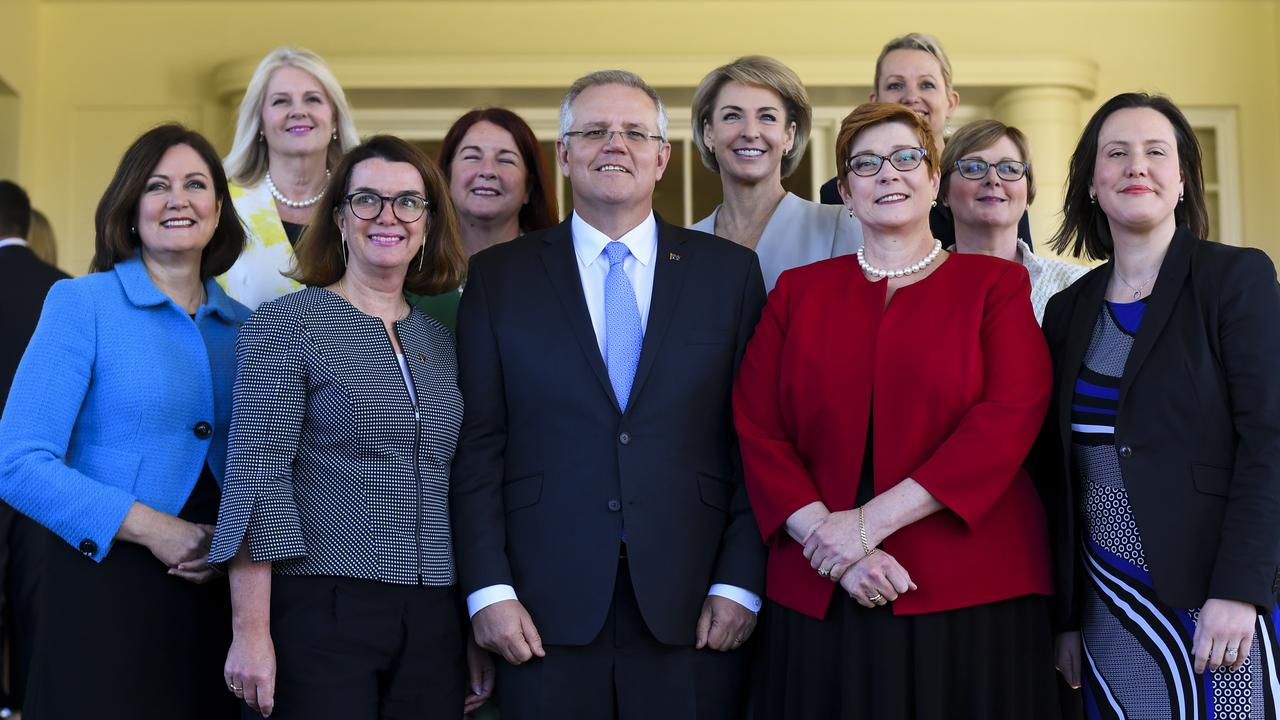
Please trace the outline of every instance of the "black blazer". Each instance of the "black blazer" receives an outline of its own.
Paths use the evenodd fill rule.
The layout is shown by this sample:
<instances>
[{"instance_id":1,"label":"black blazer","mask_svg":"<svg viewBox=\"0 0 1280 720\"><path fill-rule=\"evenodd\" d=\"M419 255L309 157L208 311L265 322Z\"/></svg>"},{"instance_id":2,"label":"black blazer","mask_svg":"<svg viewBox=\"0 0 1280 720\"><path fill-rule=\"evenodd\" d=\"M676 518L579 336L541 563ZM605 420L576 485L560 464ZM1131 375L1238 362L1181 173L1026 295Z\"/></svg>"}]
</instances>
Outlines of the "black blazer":
<instances>
[{"instance_id":1,"label":"black blazer","mask_svg":"<svg viewBox=\"0 0 1280 720\"><path fill-rule=\"evenodd\" d=\"M35 329L49 288L58 280L68 278L67 274L41 260L27 247L16 245L0 248L0 320L0 412L2 412L19 362Z\"/></svg>"},{"instance_id":2,"label":"black blazer","mask_svg":"<svg viewBox=\"0 0 1280 720\"><path fill-rule=\"evenodd\" d=\"M765 551L747 501L730 410L731 383L764 301L762 274L755 253L717 237L672 226L659 219L655 274L648 322L628 409L621 414L589 318L568 221L475 254L458 314L459 365L465 410L450 492L455 548L463 595L493 584L512 584L548 644L588 644L603 626L611 603L623 530L638 605L656 639L669 644L693 644L698 615L711 583L729 583L762 595Z\"/></svg>"},{"instance_id":3,"label":"black blazer","mask_svg":"<svg viewBox=\"0 0 1280 720\"><path fill-rule=\"evenodd\" d=\"M1187 229L1179 228L1165 257L1122 377L1115 440L1125 484L1158 598L1172 607L1199 607L1210 597L1250 602L1270 613L1280 587L1280 380L1275 359L1280 356L1280 291L1274 266L1264 252L1197 240ZM1054 363L1055 392L1032 466L1050 510L1058 585L1057 621L1062 628L1078 625L1081 576L1075 468L1071 464L1070 413L1074 386L1115 261L1096 268L1049 301L1043 326Z\"/></svg>"}]
</instances>

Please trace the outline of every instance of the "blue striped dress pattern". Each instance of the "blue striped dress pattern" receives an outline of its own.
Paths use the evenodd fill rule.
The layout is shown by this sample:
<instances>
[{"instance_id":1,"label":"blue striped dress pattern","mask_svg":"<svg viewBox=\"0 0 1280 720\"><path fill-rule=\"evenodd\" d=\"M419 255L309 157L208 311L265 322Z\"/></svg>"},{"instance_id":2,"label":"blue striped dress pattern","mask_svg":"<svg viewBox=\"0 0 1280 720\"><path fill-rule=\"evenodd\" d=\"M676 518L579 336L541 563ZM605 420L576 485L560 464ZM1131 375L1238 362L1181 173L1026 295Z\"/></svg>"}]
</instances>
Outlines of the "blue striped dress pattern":
<instances>
[{"instance_id":1,"label":"blue striped dress pattern","mask_svg":"<svg viewBox=\"0 0 1280 720\"><path fill-rule=\"evenodd\" d=\"M1278 720L1280 716L1280 681L1275 664L1280 660L1276 611L1258 617L1253 643L1244 666L1238 672L1227 668L1195 675L1192 644L1199 608L1169 608L1156 597L1144 557L1142 540L1129 503L1114 441L1122 374L1147 305L1142 300L1130 303L1105 303L1093 328L1090 344L1075 384L1071 414L1073 460L1079 476L1079 507L1083 528L1083 563L1087 577L1082 620L1084 699L1087 718L1218 720Z\"/></svg>"}]
</instances>

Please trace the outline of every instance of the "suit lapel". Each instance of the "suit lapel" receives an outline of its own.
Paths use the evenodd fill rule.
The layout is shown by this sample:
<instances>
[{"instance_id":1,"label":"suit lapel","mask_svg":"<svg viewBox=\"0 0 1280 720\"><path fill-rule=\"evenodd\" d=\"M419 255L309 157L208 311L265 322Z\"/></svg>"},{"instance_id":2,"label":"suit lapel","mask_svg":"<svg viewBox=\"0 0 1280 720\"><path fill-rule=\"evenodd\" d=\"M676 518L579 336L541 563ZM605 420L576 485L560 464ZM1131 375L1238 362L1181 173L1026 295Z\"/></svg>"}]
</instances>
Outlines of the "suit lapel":
<instances>
[{"instance_id":1,"label":"suit lapel","mask_svg":"<svg viewBox=\"0 0 1280 720\"><path fill-rule=\"evenodd\" d=\"M1176 232L1161 266L1130 353L1126 362L1124 374L1121 380L1119 402L1121 408L1132 382L1170 318L1175 304L1189 272L1191 255L1198 240L1183 228L1179 228Z\"/></svg>"},{"instance_id":2,"label":"suit lapel","mask_svg":"<svg viewBox=\"0 0 1280 720\"><path fill-rule=\"evenodd\" d=\"M567 219L544 235L545 246L541 254L551 284L559 298L572 332L602 388L616 409L620 409L602 357L582 290L582 280L572 242L571 221Z\"/></svg>"},{"instance_id":3,"label":"suit lapel","mask_svg":"<svg viewBox=\"0 0 1280 720\"><path fill-rule=\"evenodd\" d=\"M1073 305L1068 323L1066 344L1063 353L1062 378L1057 389L1058 426L1060 430L1060 438L1064 451L1069 450L1071 437L1071 410L1076 379L1079 374L1105 295L1105 291L1113 269L1113 263L1108 263L1102 271L1095 273L1082 287Z\"/></svg>"},{"instance_id":4,"label":"suit lapel","mask_svg":"<svg viewBox=\"0 0 1280 720\"><path fill-rule=\"evenodd\" d=\"M658 236L657 251L654 257L654 278L649 315L635 378L632 385L630 407L634 407L657 356L675 313L690 261L688 249L683 247L684 238L676 229L655 216Z\"/></svg>"}]
</instances>

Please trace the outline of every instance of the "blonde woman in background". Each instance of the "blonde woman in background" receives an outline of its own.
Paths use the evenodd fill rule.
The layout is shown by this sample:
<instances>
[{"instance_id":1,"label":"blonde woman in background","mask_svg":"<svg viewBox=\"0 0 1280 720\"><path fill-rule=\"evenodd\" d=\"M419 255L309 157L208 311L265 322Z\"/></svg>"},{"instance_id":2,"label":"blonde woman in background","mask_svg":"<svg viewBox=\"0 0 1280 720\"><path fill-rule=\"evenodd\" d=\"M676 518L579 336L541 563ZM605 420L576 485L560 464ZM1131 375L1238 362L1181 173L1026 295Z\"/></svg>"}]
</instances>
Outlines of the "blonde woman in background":
<instances>
[{"instance_id":1,"label":"blonde woman in background","mask_svg":"<svg viewBox=\"0 0 1280 720\"><path fill-rule=\"evenodd\" d=\"M50 222L44 214L36 208L32 208L30 227L26 238L28 246L37 257L50 265L57 266L57 257L56 238Z\"/></svg>"},{"instance_id":2,"label":"blonde woman in background","mask_svg":"<svg viewBox=\"0 0 1280 720\"><path fill-rule=\"evenodd\" d=\"M939 204L949 208L954 221L955 245L947 249L962 253L987 254L1026 266L1031 282L1031 299L1037 322L1041 322L1048 299L1088 272L1088 267L1034 255L1019 234L1019 221L1034 198L1036 190L1029 146L1022 131L989 118L969 123L956 132L942 154Z\"/></svg>"},{"instance_id":3,"label":"blonde woman in background","mask_svg":"<svg viewBox=\"0 0 1280 720\"><path fill-rule=\"evenodd\" d=\"M293 262L293 248L306 225L310 224L328 179L330 168L359 141L344 92L324 60L311 50L280 46L266 55L255 70L241 104L233 147L223 162L231 184L231 198L249 233L245 250L234 266L218 279L230 296L252 308L302 287L286 276Z\"/></svg>"},{"instance_id":4,"label":"blonde woman in background","mask_svg":"<svg viewBox=\"0 0 1280 720\"><path fill-rule=\"evenodd\" d=\"M791 69L771 57L747 56L713 70L701 82L694 94L692 113L693 137L704 165L722 178L723 202L706 218L693 225L693 229L718 235L755 250L760 258L766 289L771 289L783 270L854 252L863 244L859 222L840 208L810 202L784 190L781 180L797 168L807 145L811 124L811 108L805 86Z\"/></svg>"}]
</instances>

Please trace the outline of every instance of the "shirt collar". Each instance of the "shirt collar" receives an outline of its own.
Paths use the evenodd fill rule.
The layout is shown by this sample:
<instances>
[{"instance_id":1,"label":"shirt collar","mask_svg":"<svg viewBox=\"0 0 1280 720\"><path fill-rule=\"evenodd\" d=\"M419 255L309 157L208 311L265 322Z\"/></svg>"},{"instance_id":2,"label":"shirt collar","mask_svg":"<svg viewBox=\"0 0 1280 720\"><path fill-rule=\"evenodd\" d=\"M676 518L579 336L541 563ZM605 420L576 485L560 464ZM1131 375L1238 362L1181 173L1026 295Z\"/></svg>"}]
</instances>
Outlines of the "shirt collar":
<instances>
[{"instance_id":1,"label":"shirt collar","mask_svg":"<svg viewBox=\"0 0 1280 720\"><path fill-rule=\"evenodd\" d=\"M580 263L584 267L594 263L612 239L589 224L575 211L571 220L571 229L574 248ZM627 246L631 254L644 266L648 266L656 253L657 239L657 232L655 216L651 211L642 222L616 240Z\"/></svg>"},{"instance_id":2,"label":"shirt collar","mask_svg":"<svg viewBox=\"0 0 1280 720\"><path fill-rule=\"evenodd\" d=\"M0 238L0 248L12 246L24 247L28 247L28 243L25 239L18 237L9 237L7 238Z\"/></svg>"}]
</instances>

